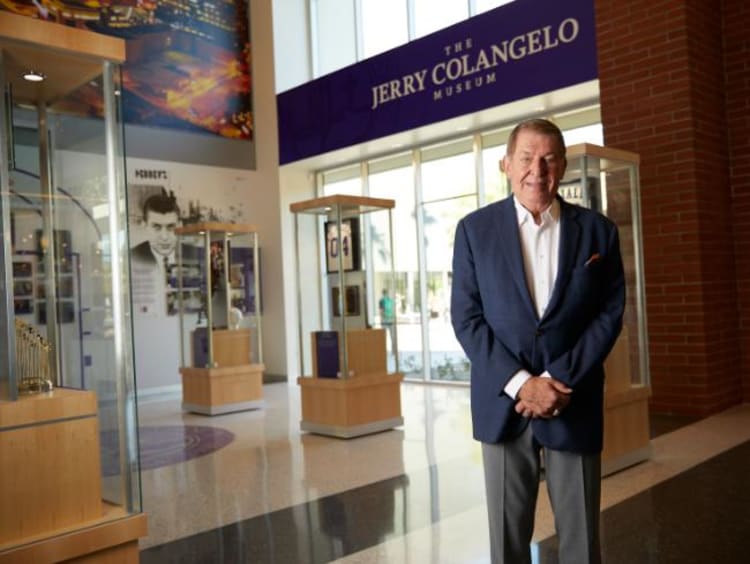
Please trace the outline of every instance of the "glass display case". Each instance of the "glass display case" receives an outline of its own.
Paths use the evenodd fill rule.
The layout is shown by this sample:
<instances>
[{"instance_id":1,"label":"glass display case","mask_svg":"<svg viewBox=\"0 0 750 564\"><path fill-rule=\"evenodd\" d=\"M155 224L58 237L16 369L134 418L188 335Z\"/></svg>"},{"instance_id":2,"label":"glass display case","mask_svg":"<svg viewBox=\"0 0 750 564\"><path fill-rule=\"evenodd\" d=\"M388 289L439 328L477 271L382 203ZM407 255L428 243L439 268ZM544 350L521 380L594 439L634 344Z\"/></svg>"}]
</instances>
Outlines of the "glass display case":
<instances>
[{"instance_id":1,"label":"glass display case","mask_svg":"<svg viewBox=\"0 0 750 564\"><path fill-rule=\"evenodd\" d=\"M396 320L392 220L393 200L343 195L333 195L291 204L290 209L295 215L296 268L298 299L300 376L297 381L301 389L302 411L301 430L344 438L349 438L393 428L402 424L400 386L403 376L399 371Z\"/></svg>"},{"instance_id":2,"label":"glass display case","mask_svg":"<svg viewBox=\"0 0 750 564\"><path fill-rule=\"evenodd\" d=\"M138 537L146 535L146 518L142 512L130 309L122 129L119 110L120 64L125 58L124 41L0 11L0 80L5 94L0 98L0 223L0 276L4 290L0 306L0 562L51 562L49 555L68 560L111 557L123 562L138 562ZM26 82L21 76L32 70L39 82ZM91 104L91 117L83 117L79 110Z\"/></svg>"},{"instance_id":3,"label":"glass display case","mask_svg":"<svg viewBox=\"0 0 750 564\"><path fill-rule=\"evenodd\" d=\"M263 370L258 234L253 225L217 223L197 223L175 228L178 239L176 269L169 273L170 301L175 303L179 314L181 353L181 373L183 385L183 408L191 412L214 415L263 407Z\"/></svg>"},{"instance_id":4,"label":"glass display case","mask_svg":"<svg viewBox=\"0 0 750 564\"><path fill-rule=\"evenodd\" d=\"M614 221L618 227L626 281L626 303L622 331L605 364L606 381L605 400L605 442L602 456L603 472L610 473L650 457L648 406L650 387L641 223L639 175L639 155L630 152L588 144L579 144L567 148L568 165L565 176L560 185L559 193L567 201L598 210Z\"/></svg>"}]
</instances>

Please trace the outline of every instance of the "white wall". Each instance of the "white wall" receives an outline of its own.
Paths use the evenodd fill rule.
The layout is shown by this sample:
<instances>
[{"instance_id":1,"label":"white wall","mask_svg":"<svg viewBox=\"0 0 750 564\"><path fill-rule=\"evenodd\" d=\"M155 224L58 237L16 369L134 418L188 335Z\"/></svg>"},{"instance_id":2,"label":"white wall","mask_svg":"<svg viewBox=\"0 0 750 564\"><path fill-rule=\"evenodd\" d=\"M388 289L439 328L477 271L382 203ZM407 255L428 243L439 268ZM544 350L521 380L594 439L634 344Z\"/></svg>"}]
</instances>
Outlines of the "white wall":
<instances>
[{"instance_id":1,"label":"white wall","mask_svg":"<svg viewBox=\"0 0 750 564\"><path fill-rule=\"evenodd\" d=\"M286 166L280 173L282 243L285 251L282 256L285 276L284 281L284 299L286 306L285 338L286 342L286 359L290 383L300 374L300 343L298 301L298 287L295 267L296 257L296 245L294 229L294 216L289 210L290 204L316 197L315 190L314 174L308 170ZM318 308L320 292L317 258L319 244L317 239L309 237L309 233L315 233L315 226L311 222L311 216L302 216L300 226L300 256L303 262L300 266L300 270L304 275L299 284L300 299L310 307L302 308L306 314L310 308ZM312 329L319 329L319 315L305 315L306 325L303 329L303 344L307 349L309 345L306 337Z\"/></svg>"},{"instance_id":2,"label":"white wall","mask_svg":"<svg viewBox=\"0 0 750 564\"><path fill-rule=\"evenodd\" d=\"M249 185L253 191L254 199L249 198L251 222L258 226L263 248L262 268L264 360L267 374L287 374L287 364L284 352L285 332L285 309L284 294L280 291L284 284L285 275L282 260L283 251L281 222L279 216L280 200L278 137L274 69L272 0L250 0L252 54L252 68L254 91L254 108L255 139L257 170L249 172Z\"/></svg>"}]
</instances>

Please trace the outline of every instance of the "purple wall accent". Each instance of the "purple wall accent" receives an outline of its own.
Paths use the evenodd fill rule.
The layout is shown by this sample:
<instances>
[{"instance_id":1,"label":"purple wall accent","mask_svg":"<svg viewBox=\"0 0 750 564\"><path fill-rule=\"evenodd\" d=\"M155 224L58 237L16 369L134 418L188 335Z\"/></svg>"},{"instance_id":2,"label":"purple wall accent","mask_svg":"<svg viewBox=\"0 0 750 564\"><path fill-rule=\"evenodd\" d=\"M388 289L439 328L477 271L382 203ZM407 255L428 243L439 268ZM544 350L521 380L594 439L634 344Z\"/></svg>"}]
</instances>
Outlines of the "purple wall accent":
<instances>
[{"instance_id":1,"label":"purple wall accent","mask_svg":"<svg viewBox=\"0 0 750 564\"><path fill-rule=\"evenodd\" d=\"M597 78L597 60L593 0L518 0L444 29L277 95L279 131L280 163L284 164L330 151L551 91Z\"/></svg>"}]
</instances>

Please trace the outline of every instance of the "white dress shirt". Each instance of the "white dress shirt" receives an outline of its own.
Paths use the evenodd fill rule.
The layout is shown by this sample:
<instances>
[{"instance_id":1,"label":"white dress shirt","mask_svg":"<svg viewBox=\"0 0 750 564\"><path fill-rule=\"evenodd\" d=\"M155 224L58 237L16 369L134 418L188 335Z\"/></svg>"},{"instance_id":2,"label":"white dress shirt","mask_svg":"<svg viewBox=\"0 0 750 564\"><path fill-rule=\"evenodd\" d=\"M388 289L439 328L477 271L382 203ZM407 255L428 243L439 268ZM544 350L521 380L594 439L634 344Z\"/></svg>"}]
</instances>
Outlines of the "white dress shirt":
<instances>
[{"instance_id":1,"label":"white dress shirt","mask_svg":"<svg viewBox=\"0 0 750 564\"><path fill-rule=\"evenodd\" d=\"M536 309L538 317L542 318L549 301L557 274L560 232L560 205L556 198L540 216L540 224L536 223L531 213L513 196L517 215L525 276L531 299ZM520 370L509 380L504 389L505 393L515 399L521 387L532 376L527 370ZM550 377L550 373L546 372L541 376Z\"/></svg>"}]
</instances>

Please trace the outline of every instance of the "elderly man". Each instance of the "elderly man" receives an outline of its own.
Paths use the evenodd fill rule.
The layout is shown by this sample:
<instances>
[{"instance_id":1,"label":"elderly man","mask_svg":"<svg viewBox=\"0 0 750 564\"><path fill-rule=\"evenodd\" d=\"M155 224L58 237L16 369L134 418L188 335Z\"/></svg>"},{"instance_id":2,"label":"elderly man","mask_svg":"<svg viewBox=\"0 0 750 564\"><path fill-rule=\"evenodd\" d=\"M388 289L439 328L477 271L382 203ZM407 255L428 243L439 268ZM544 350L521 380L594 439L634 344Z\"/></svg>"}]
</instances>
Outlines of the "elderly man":
<instances>
[{"instance_id":1,"label":"elderly man","mask_svg":"<svg viewBox=\"0 0 750 564\"><path fill-rule=\"evenodd\" d=\"M603 363L621 329L625 298L625 284L616 226L599 213L564 202L556 193L566 168L565 147L561 131L549 121L536 119L520 123L511 134L502 166L511 184L513 196L468 214L457 226L454 251L451 308L454 331L471 362L471 403L474 438L482 442L493 563L516 564L531 562L530 547L543 451L547 486L555 516L561 563L600 563L599 533L600 483L600 456L603 440Z\"/></svg>"}]
</instances>

